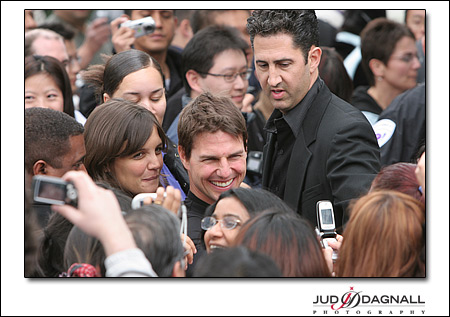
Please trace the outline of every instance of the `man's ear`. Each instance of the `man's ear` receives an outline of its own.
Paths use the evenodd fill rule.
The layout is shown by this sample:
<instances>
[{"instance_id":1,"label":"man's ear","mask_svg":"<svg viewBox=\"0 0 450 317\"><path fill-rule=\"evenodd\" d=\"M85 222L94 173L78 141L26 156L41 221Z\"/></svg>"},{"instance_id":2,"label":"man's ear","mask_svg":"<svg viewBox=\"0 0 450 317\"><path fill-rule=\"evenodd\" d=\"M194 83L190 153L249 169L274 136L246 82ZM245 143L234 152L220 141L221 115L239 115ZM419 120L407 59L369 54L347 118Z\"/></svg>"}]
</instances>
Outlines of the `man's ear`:
<instances>
[{"instance_id":1,"label":"man's ear","mask_svg":"<svg viewBox=\"0 0 450 317\"><path fill-rule=\"evenodd\" d=\"M199 95L199 94L203 93L203 89L201 83L201 79L202 79L201 75L194 70L191 69L187 71L186 75L186 79L193 92L195 92L195 95Z\"/></svg>"},{"instance_id":2,"label":"man's ear","mask_svg":"<svg viewBox=\"0 0 450 317\"><path fill-rule=\"evenodd\" d=\"M112 98L106 93L104 93L103 96L103 102L106 102Z\"/></svg>"},{"instance_id":3,"label":"man's ear","mask_svg":"<svg viewBox=\"0 0 450 317\"><path fill-rule=\"evenodd\" d=\"M186 156L186 154L183 147L179 145L178 146L178 151L180 158L181 161L184 167L188 172L189 170L189 161Z\"/></svg>"},{"instance_id":4,"label":"man's ear","mask_svg":"<svg viewBox=\"0 0 450 317\"><path fill-rule=\"evenodd\" d=\"M177 261L174 266L172 273L172 277L185 277L186 275L184 270L185 269L181 267L181 262L179 261Z\"/></svg>"},{"instance_id":5,"label":"man's ear","mask_svg":"<svg viewBox=\"0 0 450 317\"><path fill-rule=\"evenodd\" d=\"M39 160L33 164L33 175L45 175L49 172L47 170L48 166L47 166L48 164L43 160Z\"/></svg>"},{"instance_id":6,"label":"man's ear","mask_svg":"<svg viewBox=\"0 0 450 317\"><path fill-rule=\"evenodd\" d=\"M192 27L191 27L189 19L184 19L180 22L180 26L179 28L184 37L189 38L191 38L193 35Z\"/></svg>"},{"instance_id":7,"label":"man's ear","mask_svg":"<svg viewBox=\"0 0 450 317\"><path fill-rule=\"evenodd\" d=\"M320 48L320 47L313 46L310 50L308 56L310 67L310 72L311 74L315 72L319 66L322 53L322 51Z\"/></svg>"}]
</instances>

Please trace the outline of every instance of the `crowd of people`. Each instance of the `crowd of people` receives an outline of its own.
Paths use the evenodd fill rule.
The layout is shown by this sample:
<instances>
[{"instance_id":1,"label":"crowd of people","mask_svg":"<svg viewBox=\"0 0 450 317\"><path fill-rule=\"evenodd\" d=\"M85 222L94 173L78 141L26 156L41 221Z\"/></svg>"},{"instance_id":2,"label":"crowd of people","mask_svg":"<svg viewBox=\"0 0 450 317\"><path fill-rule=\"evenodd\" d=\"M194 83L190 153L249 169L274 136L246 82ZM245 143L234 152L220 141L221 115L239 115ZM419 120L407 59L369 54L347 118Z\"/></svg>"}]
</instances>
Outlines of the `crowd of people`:
<instances>
[{"instance_id":1,"label":"crowd of people","mask_svg":"<svg viewBox=\"0 0 450 317\"><path fill-rule=\"evenodd\" d=\"M316 278L363 277L426 277L425 186L425 10L406 10L404 22L390 19L385 10L341 10L343 23L337 27L320 18L314 10L48 10L40 12L25 11L25 277L312 277ZM76 186L77 203L58 205L34 201L35 176L53 176ZM318 201L332 202L332 229L323 225ZM121 24L142 19L151 25L140 29ZM139 194L148 194L138 208L132 205Z\"/></svg>"}]
</instances>

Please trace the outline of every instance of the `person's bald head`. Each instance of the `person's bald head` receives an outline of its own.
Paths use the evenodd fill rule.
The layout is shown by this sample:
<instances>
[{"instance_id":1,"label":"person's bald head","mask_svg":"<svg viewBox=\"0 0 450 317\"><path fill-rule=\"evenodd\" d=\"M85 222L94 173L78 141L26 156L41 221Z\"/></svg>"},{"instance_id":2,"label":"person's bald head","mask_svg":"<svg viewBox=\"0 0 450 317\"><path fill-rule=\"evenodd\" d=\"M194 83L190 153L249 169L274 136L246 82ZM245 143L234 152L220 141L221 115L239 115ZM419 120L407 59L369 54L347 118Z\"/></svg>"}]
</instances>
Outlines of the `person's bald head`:
<instances>
[{"instance_id":1,"label":"person's bald head","mask_svg":"<svg viewBox=\"0 0 450 317\"><path fill-rule=\"evenodd\" d=\"M32 55L36 55L49 56L53 57L60 61L63 65L67 67L69 60L64 41L63 37L53 31L46 29L33 29L25 33L25 57Z\"/></svg>"}]
</instances>

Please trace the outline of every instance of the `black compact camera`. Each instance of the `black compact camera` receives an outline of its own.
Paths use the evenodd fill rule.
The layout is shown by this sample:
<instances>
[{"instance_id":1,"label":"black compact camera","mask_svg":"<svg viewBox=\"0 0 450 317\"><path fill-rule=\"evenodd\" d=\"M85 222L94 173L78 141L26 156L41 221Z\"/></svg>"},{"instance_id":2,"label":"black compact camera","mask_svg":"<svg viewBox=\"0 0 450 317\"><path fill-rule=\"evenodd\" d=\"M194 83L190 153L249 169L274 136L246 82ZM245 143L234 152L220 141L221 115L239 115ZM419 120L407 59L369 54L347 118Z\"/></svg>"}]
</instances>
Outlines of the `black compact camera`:
<instances>
[{"instance_id":1,"label":"black compact camera","mask_svg":"<svg viewBox=\"0 0 450 317\"><path fill-rule=\"evenodd\" d=\"M259 151L251 151L248 153L247 162L247 170L248 172L252 172L258 174L262 174L263 158L263 152Z\"/></svg>"},{"instance_id":2,"label":"black compact camera","mask_svg":"<svg viewBox=\"0 0 450 317\"><path fill-rule=\"evenodd\" d=\"M136 20L130 20L120 24L120 27L127 27L131 28L135 30L135 36L136 38L142 36L153 33L156 29L156 25L154 20L151 16Z\"/></svg>"},{"instance_id":3,"label":"black compact camera","mask_svg":"<svg viewBox=\"0 0 450 317\"><path fill-rule=\"evenodd\" d=\"M62 205L67 204L77 207L78 195L77 190L72 182L66 182L60 178L48 176L41 175L37 175L33 177L32 185L33 191L33 198L35 202L38 202L48 204Z\"/></svg>"}]
</instances>

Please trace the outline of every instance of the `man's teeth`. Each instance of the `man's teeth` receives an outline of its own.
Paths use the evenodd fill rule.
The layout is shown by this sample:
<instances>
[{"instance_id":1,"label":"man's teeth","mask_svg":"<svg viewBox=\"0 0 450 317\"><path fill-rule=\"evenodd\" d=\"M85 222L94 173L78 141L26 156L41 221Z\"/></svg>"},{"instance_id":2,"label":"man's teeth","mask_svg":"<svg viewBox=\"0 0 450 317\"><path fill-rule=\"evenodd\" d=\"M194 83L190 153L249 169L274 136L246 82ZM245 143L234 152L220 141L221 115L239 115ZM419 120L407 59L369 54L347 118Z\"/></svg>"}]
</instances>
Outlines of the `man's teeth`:
<instances>
[{"instance_id":1,"label":"man's teeth","mask_svg":"<svg viewBox=\"0 0 450 317\"><path fill-rule=\"evenodd\" d=\"M230 185L233 181L233 179L230 180L226 182L215 182L211 181L212 184L219 187L226 187Z\"/></svg>"},{"instance_id":2,"label":"man's teeth","mask_svg":"<svg viewBox=\"0 0 450 317\"><path fill-rule=\"evenodd\" d=\"M221 249L224 247L215 245L210 245L210 249Z\"/></svg>"}]
</instances>

